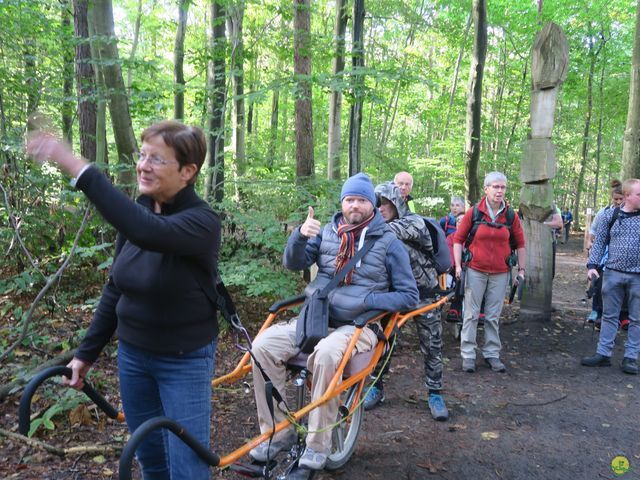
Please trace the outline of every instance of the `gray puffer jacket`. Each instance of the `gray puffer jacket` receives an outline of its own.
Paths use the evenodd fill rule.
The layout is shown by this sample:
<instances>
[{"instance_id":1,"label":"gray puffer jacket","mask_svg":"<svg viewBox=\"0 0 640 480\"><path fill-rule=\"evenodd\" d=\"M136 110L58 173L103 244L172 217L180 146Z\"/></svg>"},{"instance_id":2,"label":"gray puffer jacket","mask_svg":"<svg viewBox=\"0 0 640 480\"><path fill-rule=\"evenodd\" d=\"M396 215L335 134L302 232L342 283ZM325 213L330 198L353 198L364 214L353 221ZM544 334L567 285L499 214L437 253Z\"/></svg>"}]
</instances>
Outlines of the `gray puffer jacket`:
<instances>
[{"instance_id":1,"label":"gray puffer jacket","mask_svg":"<svg viewBox=\"0 0 640 480\"><path fill-rule=\"evenodd\" d=\"M395 206L398 217L387 224L390 228L403 243L408 251L413 272L418 288L426 290L434 288L437 284L437 272L430 264L427 256L415 246L421 242L427 249L432 249L431 238L427 231L423 218L409 210L397 186L391 182L386 182L379 185L374 189L377 195L385 198Z\"/></svg>"},{"instance_id":2,"label":"gray puffer jacket","mask_svg":"<svg viewBox=\"0 0 640 480\"><path fill-rule=\"evenodd\" d=\"M358 241L358 249L370 238L375 238L376 242L357 265L349 285L342 285L333 290L329 296L331 326L351 325L368 311L373 310L397 311L412 308L418 301L418 294L406 249L385 224L381 214L377 211L368 227L364 229ZM332 222L324 226L320 234L312 239L303 236L298 228L290 236L284 254L284 266L292 270L302 270L317 262L319 270L317 276L306 288L304 293L308 296L327 285L335 273L335 262L340 243L336 228L343 213L334 214Z\"/></svg>"}]
</instances>

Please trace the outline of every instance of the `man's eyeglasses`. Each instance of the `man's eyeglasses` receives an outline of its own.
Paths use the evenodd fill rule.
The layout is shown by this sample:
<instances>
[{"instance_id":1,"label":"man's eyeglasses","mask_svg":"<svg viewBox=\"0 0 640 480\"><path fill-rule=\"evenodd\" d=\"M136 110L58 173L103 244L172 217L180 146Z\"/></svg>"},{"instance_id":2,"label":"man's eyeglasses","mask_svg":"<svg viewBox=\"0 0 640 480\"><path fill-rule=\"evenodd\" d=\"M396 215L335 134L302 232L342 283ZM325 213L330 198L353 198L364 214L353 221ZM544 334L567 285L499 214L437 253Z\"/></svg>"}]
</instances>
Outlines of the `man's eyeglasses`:
<instances>
[{"instance_id":1,"label":"man's eyeglasses","mask_svg":"<svg viewBox=\"0 0 640 480\"><path fill-rule=\"evenodd\" d=\"M507 189L506 185L491 185L490 187L495 190L505 190Z\"/></svg>"},{"instance_id":2,"label":"man's eyeglasses","mask_svg":"<svg viewBox=\"0 0 640 480\"><path fill-rule=\"evenodd\" d=\"M138 163L141 163L146 160L149 163L154 167L158 167L166 165L177 162L174 160L166 160L156 155L146 155L140 152L138 158Z\"/></svg>"}]
</instances>

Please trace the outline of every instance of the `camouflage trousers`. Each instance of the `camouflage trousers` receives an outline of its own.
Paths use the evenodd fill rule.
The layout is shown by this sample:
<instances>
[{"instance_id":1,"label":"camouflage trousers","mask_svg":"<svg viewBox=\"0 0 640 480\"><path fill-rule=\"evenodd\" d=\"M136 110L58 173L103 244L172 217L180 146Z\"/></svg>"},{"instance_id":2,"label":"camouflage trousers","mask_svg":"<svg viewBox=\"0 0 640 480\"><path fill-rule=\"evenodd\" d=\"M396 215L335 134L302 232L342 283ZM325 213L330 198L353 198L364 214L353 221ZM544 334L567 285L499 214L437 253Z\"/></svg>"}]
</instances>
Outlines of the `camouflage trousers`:
<instances>
[{"instance_id":1,"label":"camouflage trousers","mask_svg":"<svg viewBox=\"0 0 640 480\"><path fill-rule=\"evenodd\" d=\"M440 309L435 309L413 319L416 326L419 342L419 346L424 362L424 377L425 386L430 390L441 390L443 386L442 336L443 332ZM379 379L375 382L375 386L382 389L384 384L384 377L388 373L391 363L391 358L387 360L386 355L383 355L371 377ZM395 338L390 338L389 343L394 344L396 340Z\"/></svg>"}]
</instances>

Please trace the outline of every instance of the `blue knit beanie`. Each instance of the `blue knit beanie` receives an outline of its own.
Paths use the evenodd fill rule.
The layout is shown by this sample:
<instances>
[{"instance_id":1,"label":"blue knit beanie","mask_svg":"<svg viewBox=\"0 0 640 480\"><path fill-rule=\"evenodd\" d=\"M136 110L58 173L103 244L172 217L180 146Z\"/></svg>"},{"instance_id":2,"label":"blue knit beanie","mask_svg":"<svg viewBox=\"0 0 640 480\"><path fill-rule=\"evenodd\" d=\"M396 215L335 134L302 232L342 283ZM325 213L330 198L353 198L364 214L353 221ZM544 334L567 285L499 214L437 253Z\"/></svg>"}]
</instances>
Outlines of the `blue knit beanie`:
<instances>
[{"instance_id":1,"label":"blue knit beanie","mask_svg":"<svg viewBox=\"0 0 640 480\"><path fill-rule=\"evenodd\" d=\"M348 178L343 185L340 199L341 203L346 196L357 196L362 197L370 201L375 208L377 201L373 185L369 177L363 173L359 173Z\"/></svg>"}]
</instances>

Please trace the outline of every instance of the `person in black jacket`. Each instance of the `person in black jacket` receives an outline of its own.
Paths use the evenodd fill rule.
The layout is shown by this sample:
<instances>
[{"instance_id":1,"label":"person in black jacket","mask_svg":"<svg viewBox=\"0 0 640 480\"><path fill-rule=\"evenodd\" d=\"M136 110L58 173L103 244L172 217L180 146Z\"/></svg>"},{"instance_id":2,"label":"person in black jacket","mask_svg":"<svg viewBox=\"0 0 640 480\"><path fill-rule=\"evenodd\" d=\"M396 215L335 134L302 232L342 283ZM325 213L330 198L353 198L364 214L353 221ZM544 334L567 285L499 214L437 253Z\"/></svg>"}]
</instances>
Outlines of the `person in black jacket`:
<instances>
[{"instance_id":1,"label":"person in black jacket","mask_svg":"<svg viewBox=\"0 0 640 480\"><path fill-rule=\"evenodd\" d=\"M128 426L131 432L148 419L159 415L168 416L181 424L204 445L209 446L211 403L211 380L213 376L218 329L215 304L215 279L220 241L220 219L194 191L194 182L205 159L206 143L202 130L174 121L164 121L147 128L142 135L142 145L136 167L138 188L141 195L135 202L114 187L98 169L75 155L67 144L46 133L36 133L28 142L27 153L39 161L51 161L75 179L71 182L85 194L106 220L118 230L115 256L108 280L88 331L68 366L74 374L64 382L77 389L82 389L84 379L100 352L116 331L118 336L118 365L122 402ZM136 451L145 478L195 480L209 478L209 468L194 452L176 437L163 430L149 435Z\"/></svg>"}]
</instances>

